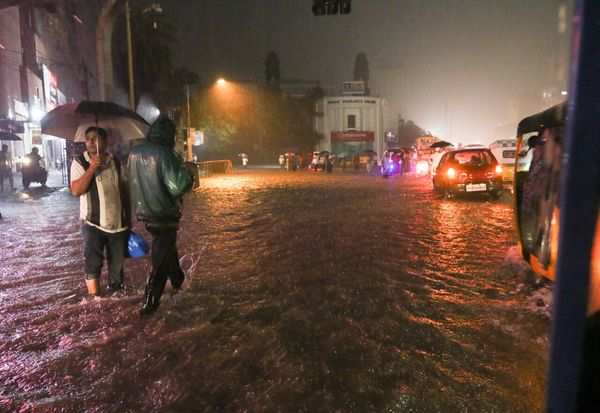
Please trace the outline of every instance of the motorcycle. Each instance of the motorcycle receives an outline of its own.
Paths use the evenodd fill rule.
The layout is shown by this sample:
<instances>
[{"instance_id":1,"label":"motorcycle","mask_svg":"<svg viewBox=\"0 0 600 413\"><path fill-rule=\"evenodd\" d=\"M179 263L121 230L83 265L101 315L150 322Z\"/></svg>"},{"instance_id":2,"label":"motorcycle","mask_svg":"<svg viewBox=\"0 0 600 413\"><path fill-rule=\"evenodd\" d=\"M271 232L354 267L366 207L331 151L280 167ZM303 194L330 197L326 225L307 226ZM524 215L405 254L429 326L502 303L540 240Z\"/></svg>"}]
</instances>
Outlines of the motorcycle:
<instances>
[{"instance_id":1,"label":"motorcycle","mask_svg":"<svg viewBox=\"0 0 600 413\"><path fill-rule=\"evenodd\" d=\"M394 175L398 175L398 174L402 175L402 161L398 158L392 157L384 159L381 169L380 173L383 178L387 178Z\"/></svg>"},{"instance_id":2,"label":"motorcycle","mask_svg":"<svg viewBox=\"0 0 600 413\"><path fill-rule=\"evenodd\" d=\"M31 182L37 182L45 187L48 175L47 170L43 167L41 163L41 159L37 159L31 155L27 155L23 158L23 162L21 168L22 178L22 182L24 189L28 189Z\"/></svg>"}]
</instances>

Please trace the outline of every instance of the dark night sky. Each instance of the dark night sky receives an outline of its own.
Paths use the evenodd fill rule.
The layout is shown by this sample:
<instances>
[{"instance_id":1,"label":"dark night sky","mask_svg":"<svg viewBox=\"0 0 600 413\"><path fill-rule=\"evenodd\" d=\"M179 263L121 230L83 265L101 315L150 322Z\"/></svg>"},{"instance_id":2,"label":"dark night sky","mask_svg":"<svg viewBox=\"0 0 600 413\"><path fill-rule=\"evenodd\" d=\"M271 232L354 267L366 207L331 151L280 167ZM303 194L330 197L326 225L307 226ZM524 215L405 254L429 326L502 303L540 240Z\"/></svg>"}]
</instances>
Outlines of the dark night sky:
<instances>
[{"instance_id":1,"label":"dark night sky","mask_svg":"<svg viewBox=\"0 0 600 413\"><path fill-rule=\"evenodd\" d=\"M398 113L457 142L490 142L492 128L538 108L523 97L541 94L542 89L555 80L558 47L557 20L558 0L353 0L352 15L313 17L309 0L161 0L162 7L177 23L181 43L176 55L177 61L204 76L213 78L218 72L229 78L264 80L264 58L270 49L280 55L282 77L321 80L322 86L338 88L344 80L351 80L354 60L357 53L363 51L367 54L371 71L371 90L388 100L389 106L387 127L394 127Z\"/></svg>"}]
</instances>

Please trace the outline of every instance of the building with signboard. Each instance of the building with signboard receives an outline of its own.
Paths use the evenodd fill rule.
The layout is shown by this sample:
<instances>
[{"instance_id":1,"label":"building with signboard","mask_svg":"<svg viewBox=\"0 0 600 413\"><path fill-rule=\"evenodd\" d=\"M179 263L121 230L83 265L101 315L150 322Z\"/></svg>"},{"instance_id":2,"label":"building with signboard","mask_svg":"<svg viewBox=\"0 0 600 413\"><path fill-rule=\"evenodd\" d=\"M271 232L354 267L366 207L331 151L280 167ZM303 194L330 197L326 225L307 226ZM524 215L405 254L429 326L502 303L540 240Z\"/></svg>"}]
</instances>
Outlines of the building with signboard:
<instances>
[{"instance_id":1,"label":"building with signboard","mask_svg":"<svg viewBox=\"0 0 600 413\"><path fill-rule=\"evenodd\" d=\"M326 150L341 156L350 156L368 150L374 150L380 157L385 149L385 139L384 120L385 100L379 97L365 96L366 90L363 82L345 82L342 96L328 96L321 99L316 103L316 110L315 125L316 131L324 136L317 146L318 151Z\"/></svg>"},{"instance_id":2,"label":"building with signboard","mask_svg":"<svg viewBox=\"0 0 600 413\"><path fill-rule=\"evenodd\" d=\"M93 2L13 2L11 6L0 6L0 130L8 130L18 135L22 141L11 142L9 150L16 161L37 146L49 169L65 170L65 140L41 134L40 119L49 111L61 104L97 97L97 88L93 80L96 76L95 31L99 6Z\"/></svg>"}]
</instances>

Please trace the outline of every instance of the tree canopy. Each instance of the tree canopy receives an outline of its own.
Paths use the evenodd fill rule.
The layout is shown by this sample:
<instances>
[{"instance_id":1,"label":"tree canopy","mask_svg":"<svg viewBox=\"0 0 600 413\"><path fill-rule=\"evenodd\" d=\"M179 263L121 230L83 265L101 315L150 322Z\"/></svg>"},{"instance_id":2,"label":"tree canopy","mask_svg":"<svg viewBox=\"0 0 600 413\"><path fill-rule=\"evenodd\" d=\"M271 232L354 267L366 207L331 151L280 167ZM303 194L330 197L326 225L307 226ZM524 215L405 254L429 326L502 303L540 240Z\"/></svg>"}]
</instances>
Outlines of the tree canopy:
<instances>
[{"instance_id":1,"label":"tree canopy","mask_svg":"<svg viewBox=\"0 0 600 413\"><path fill-rule=\"evenodd\" d=\"M221 156L231 156L241 152L248 153L254 158L269 158L286 148L293 147L310 152L321 137L314 131L313 122L314 101L321 94L316 90L304 99L289 99L277 90L257 85L229 84L227 90L221 90L217 87L203 88L194 96L192 107L192 126L205 130L206 144L202 159Z\"/></svg>"},{"instance_id":2,"label":"tree canopy","mask_svg":"<svg viewBox=\"0 0 600 413\"><path fill-rule=\"evenodd\" d=\"M280 63L279 58L276 52L270 51L267 55L265 62L265 70L266 82L268 86L274 87L278 87L280 82L281 77L280 68Z\"/></svg>"},{"instance_id":3,"label":"tree canopy","mask_svg":"<svg viewBox=\"0 0 600 413\"><path fill-rule=\"evenodd\" d=\"M413 145L418 137L427 135L429 133L423 129L411 120L406 120L399 116L398 127L398 140L401 146L408 146Z\"/></svg>"}]
</instances>

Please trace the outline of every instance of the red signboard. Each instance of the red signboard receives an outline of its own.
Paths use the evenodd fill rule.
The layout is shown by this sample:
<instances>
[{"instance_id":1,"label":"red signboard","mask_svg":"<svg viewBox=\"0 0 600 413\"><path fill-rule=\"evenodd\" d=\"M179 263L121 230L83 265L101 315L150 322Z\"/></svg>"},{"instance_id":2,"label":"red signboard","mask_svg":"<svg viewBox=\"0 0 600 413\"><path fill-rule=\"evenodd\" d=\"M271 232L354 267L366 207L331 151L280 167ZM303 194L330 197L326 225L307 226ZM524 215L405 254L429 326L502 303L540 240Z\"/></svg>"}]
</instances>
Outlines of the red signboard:
<instances>
[{"instance_id":1,"label":"red signboard","mask_svg":"<svg viewBox=\"0 0 600 413\"><path fill-rule=\"evenodd\" d=\"M345 132L335 131L331 133L331 141L340 141L344 142L349 141L374 141L375 137L374 132L370 131L347 131Z\"/></svg>"}]
</instances>

